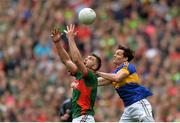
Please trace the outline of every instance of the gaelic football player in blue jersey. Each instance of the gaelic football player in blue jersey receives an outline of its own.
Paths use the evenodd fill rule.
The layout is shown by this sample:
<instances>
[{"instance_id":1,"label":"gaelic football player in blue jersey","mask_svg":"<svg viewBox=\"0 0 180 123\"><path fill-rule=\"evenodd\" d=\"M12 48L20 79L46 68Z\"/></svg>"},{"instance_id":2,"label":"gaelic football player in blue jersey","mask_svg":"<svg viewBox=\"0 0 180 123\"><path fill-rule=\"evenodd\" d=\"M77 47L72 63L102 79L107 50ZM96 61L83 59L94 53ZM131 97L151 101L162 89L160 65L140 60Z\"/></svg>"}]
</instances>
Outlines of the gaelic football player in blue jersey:
<instances>
[{"instance_id":1,"label":"gaelic football player in blue jersey","mask_svg":"<svg viewBox=\"0 0 180 123\"><path fill-rule=\"evenodd\" d=\"M149 89L141 85L140 84L139 78L137 74L135 66L129 62L134 58L134 54L132 50L128 48L124 47L120 45L116 51L114 55L114 57L113 62L116 67L116 68L112 73L96 72L100 77L98 78L99 86L101 86L111 84L116 90L118 94L123 101L125 108L124 112L120 118L120 122L152 122L155 120L154 119L152 115L152 109L151 105L146 98L152 95L152 94Z\"/></svg>"}]
</instances>

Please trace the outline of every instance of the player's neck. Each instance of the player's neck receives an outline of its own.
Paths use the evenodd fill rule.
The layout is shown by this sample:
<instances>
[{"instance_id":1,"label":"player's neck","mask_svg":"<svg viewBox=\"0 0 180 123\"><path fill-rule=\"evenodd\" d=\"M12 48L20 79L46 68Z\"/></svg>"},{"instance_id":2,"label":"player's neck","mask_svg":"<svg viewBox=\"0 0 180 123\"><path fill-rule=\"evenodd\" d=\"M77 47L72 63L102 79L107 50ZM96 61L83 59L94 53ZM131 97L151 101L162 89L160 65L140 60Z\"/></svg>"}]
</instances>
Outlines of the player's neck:
<instances>
[{"instance_id":1,"label":"player's neck","mask_svg":"<svg viewBox=\"0 0 180 123\"><path fill-rule=\"evenodd\" d=\"M118 65L115 66L118 67L124 65L128 65L129 63L130 62L127 61L123 62Z\"/></svg>"},{"instance_id":2,"label":"player's neck","mask_svg":"<svg viewBox=\"0 0 180 123\"><path fill-rule=\"evenodd\" d=\"M130 62L126 61L122 63L125 65L128 65L129 63Z\"/></svg>"}]
</instances>

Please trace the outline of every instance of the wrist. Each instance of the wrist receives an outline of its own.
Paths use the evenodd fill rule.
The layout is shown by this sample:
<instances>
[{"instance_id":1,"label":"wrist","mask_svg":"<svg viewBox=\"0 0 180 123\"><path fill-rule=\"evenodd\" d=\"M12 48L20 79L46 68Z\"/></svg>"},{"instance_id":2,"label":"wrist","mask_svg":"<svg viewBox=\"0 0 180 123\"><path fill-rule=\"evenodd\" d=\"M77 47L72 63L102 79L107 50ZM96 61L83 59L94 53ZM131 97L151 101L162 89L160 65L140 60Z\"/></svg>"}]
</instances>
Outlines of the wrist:
<instances>
[{"instance_id":1,"label":"wrist","mask_svg":"<svg viewBox=\"0 0 180 123\"><path fill-rule=\"evenodd\" d=\"M59 40L53 40L53 41L55 44L60 42L62 39L57 39Z\"/></svg>"},{"instance_id":2,"label":"wrist","mask_svg":"<svg viewBox=\"0 0 180 123\"><path fill-rule=\"evenodd\" d=\"M67 37L68 40L74 40L74 37Z\"/></svg>"}]
</instances>

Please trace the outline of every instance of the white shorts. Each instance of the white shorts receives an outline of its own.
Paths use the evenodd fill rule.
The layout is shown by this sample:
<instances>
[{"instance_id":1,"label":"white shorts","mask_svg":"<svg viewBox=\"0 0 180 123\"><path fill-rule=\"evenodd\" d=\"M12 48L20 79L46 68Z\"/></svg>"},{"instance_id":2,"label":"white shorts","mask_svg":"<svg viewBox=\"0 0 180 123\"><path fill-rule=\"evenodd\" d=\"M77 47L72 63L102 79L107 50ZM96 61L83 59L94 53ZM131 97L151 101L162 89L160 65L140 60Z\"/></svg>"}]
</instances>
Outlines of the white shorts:
<instances>
[{"instance_id":1,"label":"white shorts","mask_svg":"<svg viewBox=\"0 0 180 123\"><path fill-rule=\"evenodd\" d=\"M80 116L76 118L75 117L72 121L73 123L82 122L95 122L94 117L91 115L84 115Z\"/></svg>"},{"instance_id":2,"label":"white shorts","mask_svg":"<svg viewBox=\"0 0 180 123\"><path fill-rule=\"evenodd\" d=\"M143 99L129 106L125 107L124 113L123 113L119 122L154 122L154 119L152 113L152 109L151 105L148 101L147 99Z\"/></svg>"}]
</instances>

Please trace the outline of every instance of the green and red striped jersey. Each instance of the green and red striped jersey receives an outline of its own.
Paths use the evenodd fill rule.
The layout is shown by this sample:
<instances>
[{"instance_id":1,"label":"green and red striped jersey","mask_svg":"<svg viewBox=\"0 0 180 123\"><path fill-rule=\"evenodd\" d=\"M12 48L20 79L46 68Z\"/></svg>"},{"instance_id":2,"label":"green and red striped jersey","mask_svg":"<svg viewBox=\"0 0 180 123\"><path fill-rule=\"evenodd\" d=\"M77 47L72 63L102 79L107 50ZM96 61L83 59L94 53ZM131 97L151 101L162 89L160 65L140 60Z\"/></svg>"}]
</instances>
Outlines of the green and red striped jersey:
<instances>
[{"instance_id":1,"label":"green and red striped jersey","mask_svg":"<svg viewBox=\"0 0 180 123\"><path fill-rule=\"evenodd\" d=\"M93 109L97 93L97 85L98 81L96 76L90 71L87 72L89 73L85 76L84 77L82 72L77 72L75 75L76 79L74 83L73 89L72 106L72 117L74 118L78 117L82 115L94 115L94 109Z\"/></svg>"}]
</instances>

